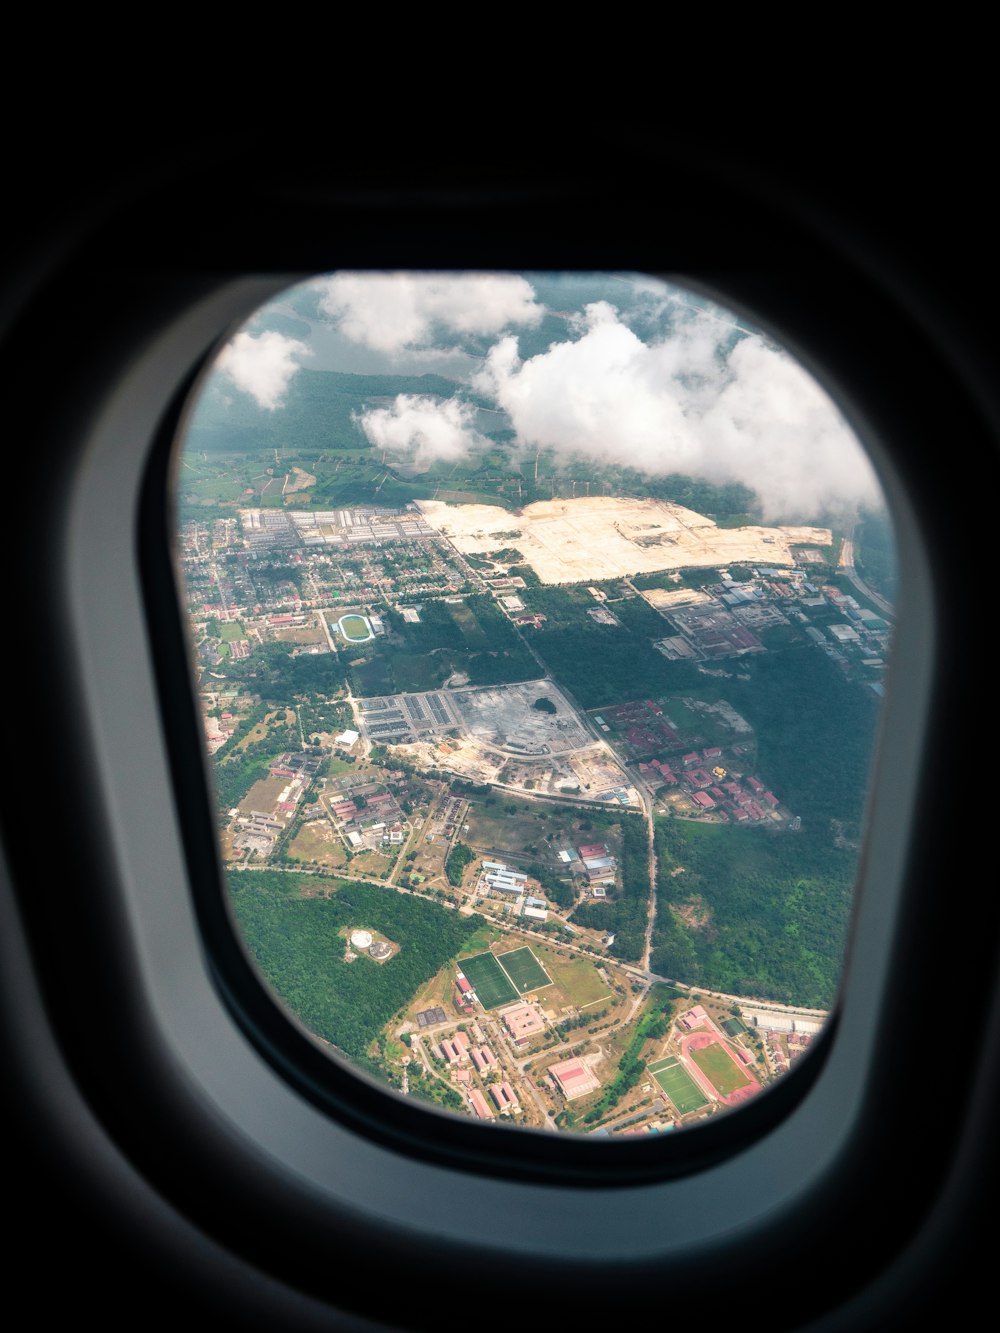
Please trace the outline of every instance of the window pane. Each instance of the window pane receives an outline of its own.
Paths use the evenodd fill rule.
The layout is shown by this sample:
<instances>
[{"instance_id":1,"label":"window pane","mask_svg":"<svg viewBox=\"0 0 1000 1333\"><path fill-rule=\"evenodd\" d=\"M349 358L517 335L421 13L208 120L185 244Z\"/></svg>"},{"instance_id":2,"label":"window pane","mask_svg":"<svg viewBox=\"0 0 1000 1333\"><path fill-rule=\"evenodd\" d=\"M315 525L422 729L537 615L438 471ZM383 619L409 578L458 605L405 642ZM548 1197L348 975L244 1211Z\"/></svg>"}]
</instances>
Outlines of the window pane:
<instances>
[{"instance_id":1,"label":"window pane","mask_svg":"<svg viewBox=\"0 0 1000 1333\"><path fill-rule=\"evenodd\" d=\"M638 274L335 273L284 292L231 338L202 380L188 414L177 465L178 549L234 920L264 980L326 1049L408 1097L485 1121L568 1132L621 1134L685 1127L751 1098L803 1055L835 1002L861 841L868 778L891 633L896 550L883 498L867 455L817 382L762 332L696 294Z\"/></svg>"}]
</instances>

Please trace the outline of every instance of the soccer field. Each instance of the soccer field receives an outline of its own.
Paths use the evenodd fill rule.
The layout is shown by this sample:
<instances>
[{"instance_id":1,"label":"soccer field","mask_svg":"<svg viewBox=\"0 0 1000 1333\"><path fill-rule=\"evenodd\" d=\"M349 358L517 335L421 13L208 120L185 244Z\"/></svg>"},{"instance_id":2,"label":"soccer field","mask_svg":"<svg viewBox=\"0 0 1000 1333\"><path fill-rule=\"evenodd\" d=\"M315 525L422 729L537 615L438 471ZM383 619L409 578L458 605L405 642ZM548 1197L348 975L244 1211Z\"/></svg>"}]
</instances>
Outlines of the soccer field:
<instances>
[{"instance_id":1,"label":"soccer field","mask_svg":"<svg viewBox=\"0 0 1000 1333\"><path fill-rule=\"evenodd\" d=\"M551 985L552 981L529 947L525 946L498 956L500 964L513 983L519 994Z\"/></svg>"},{"instance_id":2,"label":"soccer field","mask_svg":"<svg viewBox=\"0 0 1000 1333\"><path fill-rule=\"evenodd\" d=\"M372 632L365 618L356 614L350 614L341 618L338 622L339 628L346 638L352 641L365 641L372 638Z\"/></svg>"},{"instance_id":3,"label":"soccer field","mask_svg":"<svg viewBox=\"0 0 1000 1333\"><path fill-rule=\"evenodd\" d=\"M681 1116L706 1105L707 1099L674 1056L648 1066L649 1071Z\"/></svg>"},{"instance_id":4,"label":"soccer field","mask_svg":"<svg viewBox=\"0 0 1000 1333\"><path fill-rule=\"evenodd\" d=\"M485 1009L490 1009L518 1000L518 992L492 953L487 952L459 960L459 965Z\"/></svg>"}]
</instances>

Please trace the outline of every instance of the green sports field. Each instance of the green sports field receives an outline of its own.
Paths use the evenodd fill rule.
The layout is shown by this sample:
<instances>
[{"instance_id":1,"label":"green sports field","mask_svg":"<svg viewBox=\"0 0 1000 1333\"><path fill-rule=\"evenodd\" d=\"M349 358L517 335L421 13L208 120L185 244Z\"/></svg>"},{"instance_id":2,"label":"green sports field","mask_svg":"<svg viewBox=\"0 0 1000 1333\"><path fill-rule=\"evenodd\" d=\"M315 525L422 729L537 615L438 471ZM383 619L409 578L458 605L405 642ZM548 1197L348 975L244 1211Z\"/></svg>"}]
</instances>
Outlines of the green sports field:
<instances>
[{"instance_id":1,"label":"green sports field","mask_svg":"<svg viewBox=\"0 0 1000 1333\"><path fill-rule=\"evenodd\" d=\"M701 1049L689 1051L690 1058L694 1061L721 1095L725 1096L748 1083L750 1079L721 1045L716 1042Z\"/></svg>"},{"instance_id":2,"label":"green sports field","mask_svg":"<svg viewBox=\"0 0 1000 1333\"><path fill-rule=\"evenodd\" d=\"M513 983L518 993L522 994L551 985L552 981L529 947L525 946L497 956L500 964Z\"/></svg>"},{"instance_id":3,"label":"green sports field","mask_svg":"<svg viewBox=\"0 0 1000 1333\"><path fill-rule=\"evenodd\" d=\"M352 641L366 641L372 637L372 632L365 618L354 613L343 617L338 621L339 627L346 638Z\"/></svg>"},{"instance_id":4,"label":"green sports field","mask_svg":"<svg viewBox=\"0 0 1000 1333\"><path fill-rule=\"evenodd\" d=\"M493 954L487 952L459 960L459 967L471 985L485 1009L492 1009L518 1000L518 992Z\"/></svg>"},{"instance_id":5,"label":"green sports field","mask_svg":"<svg viewBox=\"0 0 1000 1333\"><path fill-rule=\"evenodd\" d=\"M707 1099L685 1070L676 1057L669 1056L648 1066L649 1072L677 1110L679 1114L683 1115L698 1109L706 1104Z\"/></svg>"}]
</instances>

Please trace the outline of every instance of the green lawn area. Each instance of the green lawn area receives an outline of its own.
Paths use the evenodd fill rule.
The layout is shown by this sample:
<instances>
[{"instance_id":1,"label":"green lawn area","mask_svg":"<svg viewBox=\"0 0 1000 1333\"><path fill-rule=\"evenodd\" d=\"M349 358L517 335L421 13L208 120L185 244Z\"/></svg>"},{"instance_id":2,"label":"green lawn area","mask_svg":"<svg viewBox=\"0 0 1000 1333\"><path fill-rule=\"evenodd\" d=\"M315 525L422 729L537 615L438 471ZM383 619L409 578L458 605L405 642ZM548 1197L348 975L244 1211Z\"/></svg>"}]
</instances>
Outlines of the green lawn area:
<instances>
[{"instance_id":1,"label":"green lawn area","mask_svg":"<svg viewBox=\"0 0 1000 1333\"><path fill-rule=\"evenodd\" d=\"M673 1058L673 1064L665 1061L648 1067L655 1080L681 1115L694 1111L705 1105L707 1100L700 1090L677 1060Z\"/></svg>"},{"instance_id":2,"label":"green lawn area","mask_svg":"<svg viewBox=\"0 0 1000 1333\"><path fill-rule=\"evenodd\" d=\"M234 501L242 497L244 486L243 481L240 477L220 476L202 478L189 482L182 474L180 488L183 498L201 503L210 504L217 502Z\"/></svg>"},{"instance_id":3,"label":"green lawn area","mask_svg":"<svg viewBox=\"0 0 1000 1333\"><path fill-rule=\"evenodd\" d=\"M548 966L554 980L563 990L569 1003L581 1008L600 1000L613 998L612 992L600 976L594 963L586 959L578 958L568 962L561 959L549 961Z\"/></svg>"}]
</instances>

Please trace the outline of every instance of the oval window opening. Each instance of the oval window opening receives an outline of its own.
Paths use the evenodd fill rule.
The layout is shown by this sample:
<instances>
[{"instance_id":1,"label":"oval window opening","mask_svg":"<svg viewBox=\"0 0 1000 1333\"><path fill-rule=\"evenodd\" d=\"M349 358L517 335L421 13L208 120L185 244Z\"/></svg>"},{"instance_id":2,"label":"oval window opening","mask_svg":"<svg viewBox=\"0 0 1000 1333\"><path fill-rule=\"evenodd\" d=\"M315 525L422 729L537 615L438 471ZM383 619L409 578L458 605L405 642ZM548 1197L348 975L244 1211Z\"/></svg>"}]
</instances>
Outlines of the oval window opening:
<instances>
[{"instance_id":1,"label":"oval window opening","mask_svg":"<svg viewBox=\"0 0 1000 1333\"><path fill-rule=\"evenodd\" d=\"M807 1049L834 1005L847 937L893 612L896 549L883 496L866 452L818 383L769 337L695 293L637 274L334 273L290 289L257 312L212 361L190 406L176 461L177 558L218 808L220 843L233 919L260 976L289 1012L331 1054L409 1099L486 1122L568 1133L618 1136L684 1128L744 1103L783 1075Z\"/></svg>"}]
</instances>

